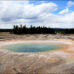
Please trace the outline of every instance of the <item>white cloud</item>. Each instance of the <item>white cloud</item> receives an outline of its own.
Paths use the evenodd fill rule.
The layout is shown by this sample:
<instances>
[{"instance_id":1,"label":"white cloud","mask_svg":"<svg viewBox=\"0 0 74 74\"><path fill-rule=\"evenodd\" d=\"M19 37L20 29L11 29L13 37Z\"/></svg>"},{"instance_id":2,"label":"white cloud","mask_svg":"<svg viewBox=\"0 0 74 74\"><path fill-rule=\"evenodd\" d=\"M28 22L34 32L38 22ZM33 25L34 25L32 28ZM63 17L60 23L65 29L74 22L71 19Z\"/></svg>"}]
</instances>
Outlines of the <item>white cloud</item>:
<instances>
[{"instance_id":1,"label":"white cloud","mask_svg":"<svg viewBox=\"0 0 74 74\"><path fill-rule=\"evenodd\" d=\"M22 2L18 1L1 1L0 4L0 9L1 7L0 14L0 20L1 22L0 23L7 24L13 24L24 23L28 24L29 23L35 23L36 21L36 23L41 21L42 19L41 18L42 16L40 15L45 14L49 14L49 13L54 11L57 10L57 5L56 4L51 2L49 3L42 3L38 5L30 4L28 2L22 1L24 2L20 1Z\"/></svg>"},{"instance_id":2,"label":"white cloud","mask_svg":"<svg viewBox=\"0 0 74 74\"><path fill-rule=\"evenodd\" d=\"M1 2L0 3L0 28L8 28L6 27L10 28L14 25L19 24L24 24L22 25L27 24L27 26L31 25L32 24L35 26L41 26L45 25L43 26L58 27L63 27L61 28L66 27L74 27L74 19L73 21L74 17L74 12L68 13L66 12L68 12L68 8L67 8L59 13L62 13L60 14L66 13L66 14L62 16L55 14L51 13L57 10L58 9L58 5L57 5L54 3L49 2L51 3L42 3L37 5L31 4L28 3L30 2L20 1L15 1L17 2L13 1L3 1Z\"/></svg>"},{"instance_id":3,"label":"white cloud","mask_svg":"<svg viewBox=\"0 0 74 74\"><path fill-rule=\"evenodd\" d=\"M70 6L74 5L74 2L70 1L68 1L67 6L68 7L72 7Z\"/></svg>"},{"instance_id":4,"label":"white cloud","mask_svg":"<svg viewBox=\"0 0 74 74\"><path fill-rule=\"evenodd\" d=\"M59 12L59 14L64 14L69 12L69 9L67 8Z\"/></svg>"},{"instance_id":5,"label":"white cloud","mask_svg":"<svg viewBox=\"0 0 74 74\"><path fill-rule=\"evenodd\" d=\"M74 28L74 12L72 12L67 14L66 14L62 16L57 15L56 18L57 18L54 24L50 25L54 27L69 28Z\"/></svg>"},{"instance_id":6,"label":"white cloud","mask_svg":"<svg viewBox=\"0 0 74 74\"><path fill-rule=\"evenodd\" d=\"M26 19L32 18L44 13L47 13L55 11L57 9L57 5L53 3L43 3L39 5L37 5L26 3L23 4L19 2L17 2L13 1L15 2L11 1L13 2L4 1L0 3L2 4L0 5L1 9L2 9L0 13L1 15L0 16L5 19L6 18L13 19L24 18L28 18Z\"/></svg>"}]
</instances>

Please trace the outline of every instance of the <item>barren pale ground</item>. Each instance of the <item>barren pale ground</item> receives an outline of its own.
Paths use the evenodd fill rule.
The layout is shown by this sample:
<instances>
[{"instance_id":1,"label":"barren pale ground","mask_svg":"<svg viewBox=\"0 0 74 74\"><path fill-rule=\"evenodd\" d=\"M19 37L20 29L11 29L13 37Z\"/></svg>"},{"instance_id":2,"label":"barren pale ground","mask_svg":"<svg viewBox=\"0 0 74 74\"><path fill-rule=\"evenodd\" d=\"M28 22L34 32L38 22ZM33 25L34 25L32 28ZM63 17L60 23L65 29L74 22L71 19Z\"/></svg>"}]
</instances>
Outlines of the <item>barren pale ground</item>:
<instances>
[{"instance_id":1,"label":"barren pale ground","mask_svg":"<svg viewBox=\"0 0 74 74\"><path fill-rule=\"evenodd\" d=\"M37 35L33 34L35 35L28 35L30 34L19 36L21 35L15 35L7 33L0 33L0 70L0 74L73 74L74 72L74 35L51 35L47 34L43 35L42 34L38 35L40 34ZM2 46L16 43L41 43L39 42L44 43L54 43L63 45L64 47L60 49L51 51L36 53L17 53L8 51L5 49L3 49L1 48Z\"/></svg>"}]
</instances>

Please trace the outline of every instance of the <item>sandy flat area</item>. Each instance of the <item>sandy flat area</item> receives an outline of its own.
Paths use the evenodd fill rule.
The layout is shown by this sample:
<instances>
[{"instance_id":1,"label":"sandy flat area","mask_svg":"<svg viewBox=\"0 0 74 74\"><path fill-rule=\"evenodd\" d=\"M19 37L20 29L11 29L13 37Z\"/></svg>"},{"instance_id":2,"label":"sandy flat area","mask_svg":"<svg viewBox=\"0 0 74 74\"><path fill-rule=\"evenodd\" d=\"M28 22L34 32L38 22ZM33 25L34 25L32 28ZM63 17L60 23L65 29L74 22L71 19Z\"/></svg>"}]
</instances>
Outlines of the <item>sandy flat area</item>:
<instances>
[{"instance_id":1,"label":"sandy flat area","mask_svg":"<svg viewBox=\"0 0 74 74\"><path fill-rule=\"evenodd\" d=\"M58 39L42 40L30 40L14 39L10 39L12 40L0 41L0 74L16 74L14 73L19 74L63 74L61 73L65 74L69 74L74 73L74 41L70 39ZM46 43L59 44L64 46L63 48L56 50L43 52L37 53L18 53L10 52L5 49L2 49L2 47L6 45L16 44L19 43Z\"/></svg>"}]
</instances>

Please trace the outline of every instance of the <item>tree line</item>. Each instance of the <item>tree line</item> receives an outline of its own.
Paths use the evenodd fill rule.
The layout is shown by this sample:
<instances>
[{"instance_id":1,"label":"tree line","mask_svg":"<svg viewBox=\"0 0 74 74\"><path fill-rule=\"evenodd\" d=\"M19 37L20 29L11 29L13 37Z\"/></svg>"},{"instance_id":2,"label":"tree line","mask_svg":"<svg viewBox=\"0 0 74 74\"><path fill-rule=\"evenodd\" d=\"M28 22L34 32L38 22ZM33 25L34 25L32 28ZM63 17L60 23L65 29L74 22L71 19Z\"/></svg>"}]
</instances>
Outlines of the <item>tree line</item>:
<instances>
[{"instance_id":1,"label":"tree line","mask_svg":"<svg viewBox=\"0 0 74 74\"><path fill-rule=\"evenodd\" d=\"M12 28L12 33L17 34L58 34L56 33L65 34L74 34L74 28L70 29L66 29L56 28L44 27L45 26L41 27L40 26L36 27L31 25L30 27L25 26L27 25L21 26L23 25L17 26L19 25L14 25L13 30Z\"/></svg>"},{"instance_id":2,"label":"tree line","mask_svg":"<svg viewBox=\"0 0 74 74\"><path fill-rule=\"evenodd\" d=\"M40 26L36 27L31 25L30 27L26 27L26 24L25 26L19 25L21 26L14 25L13 29L13 33L16 34L55 34L54 30L50 28L44 27L45 26L41 27Z\"/></svg>"}]
</instances>

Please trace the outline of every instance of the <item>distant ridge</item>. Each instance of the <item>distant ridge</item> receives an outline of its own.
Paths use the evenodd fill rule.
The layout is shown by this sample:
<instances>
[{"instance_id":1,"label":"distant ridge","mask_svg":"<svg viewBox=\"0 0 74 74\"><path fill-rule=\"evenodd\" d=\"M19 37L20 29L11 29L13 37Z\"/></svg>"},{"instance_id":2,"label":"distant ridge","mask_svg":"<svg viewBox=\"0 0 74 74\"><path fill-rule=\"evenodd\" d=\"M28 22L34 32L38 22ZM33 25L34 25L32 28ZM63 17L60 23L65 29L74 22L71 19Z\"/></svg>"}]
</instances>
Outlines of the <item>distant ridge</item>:
<instances>
[{"instance_id":1,"label":"distant ridge","mask_svg":"<svg viewBox=\"0 0 74 74\"><path fill-rule=\"evenodd\" d=\"M41 30L42 28L42 34L51 34L51 33L54 34L58 33L69 34L74 34L74 28L53 28L43 27L42 26L40 30L40 26L39 29L38 30L39 30L38 34L40 34L41 34ZM17 32L19 29L20 34L22 34L21 30L22 30L20 26L18 29L14 29L15 28L11 29L0 29L0 32L11 32L15 34L19 34L18 33L14 33ZM26 27L27 30L26 31L29 31L28 34L37 34L37 33L30 33L32 29L33 32L34 32L37 31L36 27L34 28L30 27L32 28L28 28ZM25 32L25 29L23 31ZM15 32L13 31L15 30ZM33 30L34 30L35 31L33 31ZM46 32L45 33L45 31L46 31ZM28 33L26 33L26 34L27 34ZM25 33L24 33L24 34L25 34Z\"/></svg>"},{"instance_id":2,"label":"distant ridge","mask_svg":"<svg viewBox=\"0 0 74 74\"><path fill-rule=\"evenodd\" d=\"M0 29L0 32L10 32L14 29Z\"/></svg>"}]
</instances>

